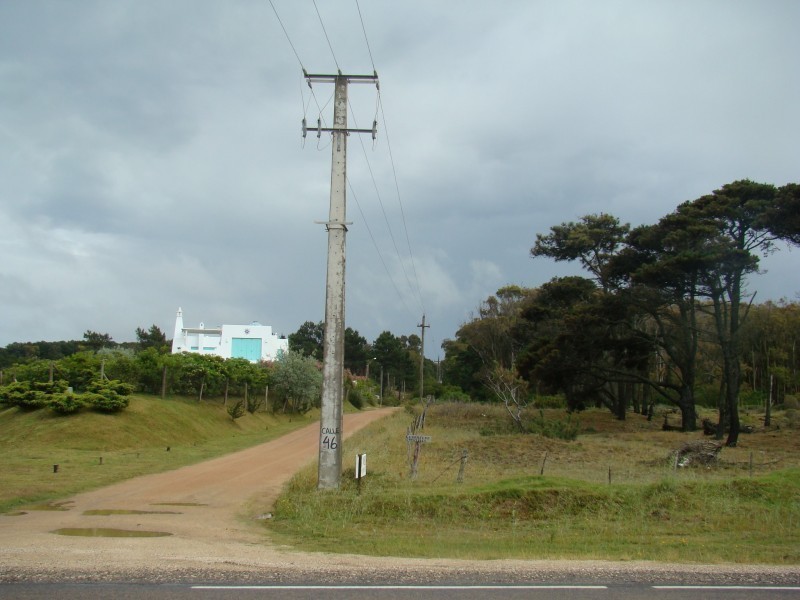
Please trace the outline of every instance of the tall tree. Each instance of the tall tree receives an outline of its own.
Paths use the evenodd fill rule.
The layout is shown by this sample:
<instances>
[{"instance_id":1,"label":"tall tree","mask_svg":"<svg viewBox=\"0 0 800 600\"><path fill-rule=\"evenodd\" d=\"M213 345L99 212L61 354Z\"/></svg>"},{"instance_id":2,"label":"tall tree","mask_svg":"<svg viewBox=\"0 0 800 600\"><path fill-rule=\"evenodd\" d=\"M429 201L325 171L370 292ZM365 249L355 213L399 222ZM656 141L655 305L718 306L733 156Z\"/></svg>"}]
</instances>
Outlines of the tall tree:
<instances>
[{"instance_id":1,"label":"tall tree","mask_svg":"<svg viewBox=\"0 0 800 600\"><path fill-rule=\"evenodd\" d=\"M154 324L147 330L137 327L136 334L138 349L143 350L153 347L160 351L165 352L167 349L167 342L165 333L161 331L157 325Z\"/></svg>"},{"instance_id":2,"label":"tall tree","mask_svg":"<svg viewBox=\"0 0 800 600\"><path fill-rule=\"evenodd\" d=\"M364 373L366 369L366 365L369 355L370 346L365 338L359 334L359 332L349 327L345 328L344 343L344 368L355 374L358 373Z\"/></svg>"},{"instance_id":3,"label":"tall tree","mask_svg":"<svg viewBox=\"0 0 800 600\"><path fill-rule=\"evenodd\" d=\"M477 317L461 326L456 335L458 339L467 343L481 359L488 372L493 371L496 366L513 370L520 345L519 341L512 333L517 325L525 303L535 294L535 290L518 286L506 286L497 290L496 294L483 301L479 307Z\"/></svg>"},{"instance_id":4,"label":"tall tree","mask_svg":"<svg viewBox=\"0 0 800 600\"><path fill-rule=\"evenodd\" d=\"M298 352L303 355L312 357L320 362L323 357L323 345L324 323L321 321L317 323L310 321L306 321L300 327L297 332L288 335L288 339L290 351Z\"/></svg>"},{"instance_id":5,"label":"tall tree","mask_svg":"<svg viewBox=\"0 0 800 600\"><path fill-rule=\"evenodd\" d=\"M697 374L697 358L700 335L697 318L698 298L701 274L713 267L706 249L706 240L712 230L680 213L673 213L662 218L656 225L638 227L630 232L626 240L627 245L612 262L615 275L629 286L629 299L646 312L653 330L646 324L641 329L643 336L651 338L653 348L659 351L664 368L648 376L648 382L669 401L677 405L681 412L683 431L696 430L697 422L694 393Z\"/></svg>"},{"instance_id":6,"label":"tall tree","mask_svg":"<svg viewBox=\"0 0 800 600\"><path fill-rule=\"evenodd\" d=\"M108 333L100 333L89 330L87 330L83 335L87 348L96 351L105 347L109 347L114 345L112 338Z\"/></svg>"},{"instance_id":7,"label":"tall tree","mask_svg":"<svg viewBox=\"0 0 800 600\"><path fill-rule=\"evenodd\" d=\"M733 447L737 444L740 431L738 400L741 378L741 362L742 354L740 332L747 311L745 282L747 275L757 271L760 257L773 251L775 240L782 238L792 241L791 232L776 224L774 217L777 197L776 186L741 180L723 186L711 194L679 206L678 212L713 230L713 236L706 240L707 255L715 265L702 275L705 293L711 299L716 332L722 355L724 396L720 409L720 436L726 423L730 425L726 444ZM794 198L789 192L786 204L794 202Z\"/></svg>"},{"instance_id":8,"label":"tall tree","mask_svg":"<svg viewBox=\"0 0 800 600\"><path fill-rule=\"evenodd\" d=\"M372 345L372 354L378 364L383 367L384 373L392 378L399 389L403 382L414 383L415 366L402 340L388 331L383 331L374 341Z\"/></svg>"},{"instance_id":9,"label":"tall tree","mask_svg":"<svg viewBox=\"0 0 800 600\"><path fill-rule=\"evenodd\" d=\"M608 271L609 260L618 252L629 229L629 224L621 224L617 218L602 212L601 214L584 216L579 222L570 222L551 227L549 235L537 234L535 244L531 251L531 257L548 257L558 261L579 261L583 267L593 275L602 289L607 290L610 284L610 275Z\"/></svg>"}]
</instances>

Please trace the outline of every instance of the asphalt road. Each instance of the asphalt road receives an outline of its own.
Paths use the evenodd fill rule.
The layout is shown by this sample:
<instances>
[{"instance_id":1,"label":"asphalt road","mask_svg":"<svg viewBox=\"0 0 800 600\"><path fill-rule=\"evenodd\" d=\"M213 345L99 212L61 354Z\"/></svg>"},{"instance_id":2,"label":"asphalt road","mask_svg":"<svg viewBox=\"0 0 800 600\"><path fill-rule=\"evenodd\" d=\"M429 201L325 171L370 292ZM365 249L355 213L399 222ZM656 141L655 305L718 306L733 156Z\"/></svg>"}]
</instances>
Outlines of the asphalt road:
<instances>
[{"instance_id":1,"label":"asphalt road","mask_svg":"<svg viewBox=\"0 0 800 600\"><path fill-rule=\"evenodd\" d=\"M471 585L402 586L384 585L380 586L268 585L237 585L141 584L44 584L21 583L0 585L0 599L29 600L57 599L62 600L152 600L238 600L279 598L289 600L359 600L363 599L400 600L427 598L438 600L514 600L521 599L576 600L751 600L800 599L800 587L776 586L700 586L682 585L660 586L643 584L499 585Z\"/></svg>"}]
</instances>

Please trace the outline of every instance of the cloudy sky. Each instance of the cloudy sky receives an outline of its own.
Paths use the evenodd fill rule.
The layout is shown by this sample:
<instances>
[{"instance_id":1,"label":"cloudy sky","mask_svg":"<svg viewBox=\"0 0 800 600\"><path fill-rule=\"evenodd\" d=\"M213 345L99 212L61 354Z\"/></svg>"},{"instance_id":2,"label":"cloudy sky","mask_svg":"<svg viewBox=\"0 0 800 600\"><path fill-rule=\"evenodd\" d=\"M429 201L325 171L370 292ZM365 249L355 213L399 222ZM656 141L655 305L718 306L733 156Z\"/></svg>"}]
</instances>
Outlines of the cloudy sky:
<instances>
[{"instance_id":1,"label":"cloudy sky","mask_svg":"<svg viewBox=\"0 0 800 600\"><path fill-rule=\"evenodd\" d=\"M260 0L2 0L0 12L0 346L19 341L80 339L87 329L110 334L117 341L134 340L136 328L157 324L171 337L176 309L182 307L187 325L260 322L285 335L324 316L326 233L330 178L330 136L301 138L301 118L332 120L331 84L305 85L301 65L311 73L380 74L380 105L374 86L350 86L350 127L368 128L378 114L379 140L353 134L348 144L347 323L371 341L384 329L399 335L416 333L424 311L428 323L426 353L431 359L485 298L507 283L534 287L576 268L528 256L537 234L590 213L608 212L633 225L653 222L684 202L742 178L779 185L800 181L800 36L800 3L790 0L714 1L414 0L276 0ZM797 253L783 250L761 263L769 271L750 280L758 299L798 298Z\"/></svg>"}]
</instances>

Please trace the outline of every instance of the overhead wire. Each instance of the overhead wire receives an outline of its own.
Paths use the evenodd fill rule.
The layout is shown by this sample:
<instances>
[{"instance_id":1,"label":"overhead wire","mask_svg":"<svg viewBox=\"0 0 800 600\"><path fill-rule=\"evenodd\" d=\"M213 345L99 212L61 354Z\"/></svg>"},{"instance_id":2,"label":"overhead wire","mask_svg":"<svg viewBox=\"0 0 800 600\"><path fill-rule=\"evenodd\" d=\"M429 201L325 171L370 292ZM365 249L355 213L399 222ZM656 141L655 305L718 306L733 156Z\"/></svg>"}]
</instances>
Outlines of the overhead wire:
<instances>
[{"instance_id":1,"label":"overhead wire","mask_svg":"<svg viewBox=\"0 0 800 600\"><path fill-rule=\"evenodd\" d=\"M366 29L360 7L358 0L355 0L356 5L364 36L371 63L373 68L373 72L377 72L367 34Z\"/></svg>"},{"instance_id":2,"label":"overhead wire","mask_svg":"<svg viewBox=\"0 0 800 600\"><path fill-rule=\"evenodd\" d=\"M268 0L270 5L293 52L300 66L304 76L307 72L305 67L277 10L272 0ZM328 126L323 115L323 106L321 108L313 87L308 82L308 85L311 91L311 95L318 109L318 117L321 121L323 125ZM307 106L302 91L302 83L301 86L301 99L303 106L304 121L307 115ZM317 147L318 150L322 150L328 147L328 145L321 147L318 140Z\"/></svg>"},{"instance_id":3,"label":"overhead wire","mask_svg":"<svg viewBox=\"0 0 800 600\"><path fill-rule=\"evenodd\" d=\"M411 244L397 177L397 173L390 142L386 120L381 98L381 92L379 87L376 102L376 114L375 121L377 121L378 111L380 108L387 145L393 176L399 206L415 283L419 303L423 313L426 313L414 259ZM355 0L357 10L369 56L373 68L373 72L377 73L373 56L363 16L358 0ZM386 218L386 213L379 193L378 197L385 220ZM399 252L390 227L388 228L399 257ZM410 288L414 288L406 275L407 280ZM403 267L404 275L405 275L405 268ZM370 173L372 174L371 166ZM375 183L374 176L373 183ZM377 193L377 183L376 188Z\"/></svg>"},{"instance_id":4,"label":"overhead wire","mask_svg":"<svg viewBox=\"0 0 800 600\"><path fill-rule=\"evenodd\" d=\"M407 311L411 313L403 295L397 286L387 266L382 254L369 226L368 221L358 200L349 178L346 178L348 187L353 198L360 213L366 229L384 269L389 277L391 283L397 295L403 303Z\"/></svg>"},{"instance_id":5,"label":"overhead wire","mask_svg":"<svg viewBox=\"0 0 800 600\"><path fill-rule=\"evenodd\" d=\"M408 285L409 289L413 289L396 241L380 192L372 167L370 163L362 137L358 137L366 163L375 191L389 234L391 240L398 258L398 262ZM357 129L358 125L352 105L349 102L351 117ZM387 274L394 283L391 273L387 270ZM376 248L380 256L380 250L376 244ZM382 255L380 260L383 262Z\"/></svg>"},{"instance_id":6,"label":"overhead wire","mask_svg":"<svg viewBox=\"0 0 800 600\"><path fill-rule=\"evenodd\" d=\"M326 39L330 50L337 68L338 72L341 73L341 69L339 65L331 43L326 29L323 20L316 3L316 0L312 0L316 11Z\"/></svg>"},{"instance_id":7,"label":"overhead wire","mask_svg":"<svg viewBox=\"0 0 800 600\"><path fill-rule=\"evenodd\" d=\"M275 7L272 0L268 0L278 21L292 50L300 65L301 69L305 70L304 66L296 49Z\"/></svg>"},{"instance_id":8,"label":"overhead wire","mask_svg":"<svg viewBox=\"0 0 800 600\"><path fill-rule=\"evenodd\" d=\"M396 193L404 230L413 273L416 285L416 289L419 301L424 314L426 312L422 296L414 258L411 246L409 234L398 181L396 168L391 147L388 129L382 102L379 94L379 103L381 115L383 123L383 130L386 138L389 157L392 170Z\"/></svg>"}]
</instances>

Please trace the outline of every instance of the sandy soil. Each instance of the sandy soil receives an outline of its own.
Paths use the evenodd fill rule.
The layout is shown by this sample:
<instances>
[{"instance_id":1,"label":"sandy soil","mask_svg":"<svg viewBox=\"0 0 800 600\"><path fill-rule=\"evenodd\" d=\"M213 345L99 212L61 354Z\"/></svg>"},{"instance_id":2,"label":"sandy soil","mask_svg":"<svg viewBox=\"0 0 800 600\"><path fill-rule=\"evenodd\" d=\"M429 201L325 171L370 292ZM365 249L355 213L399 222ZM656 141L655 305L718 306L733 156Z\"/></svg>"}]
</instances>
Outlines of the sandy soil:
<instances>
[{"instance_id":1,"label":"sandy soil","mask_svg":"<svg viewBox=\"0 0 800 600\"><path fill-rule=\"evenodd\" d=\"M673 581L693 572L695 579L710 581L724 577L726 581L786 583L800 583L800 569L792 568L680 566L645 563L417 560L292 552L271 543L259 521L264 515L248 513L252 506L269 506L291 475L316 458L319 426L315 424L273 441L220 458L165 473L141 477L62 500L62 511L32 511L19 515L0 515L0 582L27 581L240 581L279 582L316 580L331 583L361 581L368 576L371 582L438 581L573 581L577 579ZM61 528L109 528L170 533L165 537L72 537L52 533ZM351 434L391 412L392 408L345 415L345 434ZM86 511L101 510L145 511L139 514L86 515Z\"/></svg>"}]
</instances>

